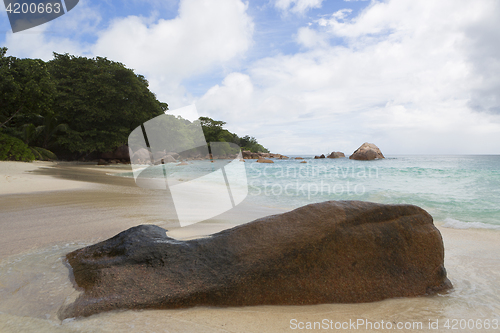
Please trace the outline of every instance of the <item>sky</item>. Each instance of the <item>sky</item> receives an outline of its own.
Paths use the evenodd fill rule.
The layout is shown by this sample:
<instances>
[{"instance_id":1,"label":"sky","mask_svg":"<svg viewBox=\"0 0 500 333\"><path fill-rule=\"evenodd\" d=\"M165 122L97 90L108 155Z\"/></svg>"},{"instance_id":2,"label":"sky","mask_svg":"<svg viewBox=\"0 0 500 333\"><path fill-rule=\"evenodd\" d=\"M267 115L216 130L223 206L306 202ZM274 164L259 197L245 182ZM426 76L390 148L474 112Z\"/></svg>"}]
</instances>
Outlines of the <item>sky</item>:
<instances>
[{"instance_id":1,"label":"sky","mask_svg":"<svg viewBox=\"0 0 500 333\"><path fill-rule=\"evenodd\" d=\"M201 115L225 121L227 129L241 136L252 135L264 146L275 153L318 155L340 150L349 155L364 142L375 143L385 155L400 154L500 154L500 15L500 0L388 0L384 1L306 0L118 0L81 0L74 9L53 21L22 32L12 33L4 7L0 12L0 46L8 47L8 55L25 58L53 59L53 52L90 57L101 56L121 63L146 77L159 100L168 103L171 110L194 104Z\"/></svg>"}]
</instances>

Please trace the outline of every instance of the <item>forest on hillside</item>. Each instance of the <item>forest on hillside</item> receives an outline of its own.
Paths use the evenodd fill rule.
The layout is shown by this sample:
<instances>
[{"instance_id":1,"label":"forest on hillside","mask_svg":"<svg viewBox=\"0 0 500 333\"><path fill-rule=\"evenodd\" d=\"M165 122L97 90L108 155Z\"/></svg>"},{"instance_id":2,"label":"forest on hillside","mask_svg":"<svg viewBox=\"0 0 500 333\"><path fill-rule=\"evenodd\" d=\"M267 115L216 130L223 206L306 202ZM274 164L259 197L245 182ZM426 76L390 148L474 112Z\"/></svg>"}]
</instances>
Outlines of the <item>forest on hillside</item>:
<instances>
[{"instance_id":1,"label":"forest on hillside","mask_svg":"<svg viewBox=\"0 0 500 333\"><path fill-rule=\"evenodd\" d=\"M109 152L127 143L129 134L143 123L168 111L167 103L160 102L149 89L149 84L145 77L128 68L123 64L100 57L90 58L54 53L54 58L47 62L39 59L19 58L7 56L7 48L0 48L0 160L13 160L30 161L35 159L46 160L90 160L98 158L101 153ZM269 152L255 138L248 135L240 137L224 128L225 122L201 116L196 122L200 122L207 142L221 141L235 143L243 149L255 152ZM188 125L188 120L176 117Z\"/></svg>"}]
</instances>

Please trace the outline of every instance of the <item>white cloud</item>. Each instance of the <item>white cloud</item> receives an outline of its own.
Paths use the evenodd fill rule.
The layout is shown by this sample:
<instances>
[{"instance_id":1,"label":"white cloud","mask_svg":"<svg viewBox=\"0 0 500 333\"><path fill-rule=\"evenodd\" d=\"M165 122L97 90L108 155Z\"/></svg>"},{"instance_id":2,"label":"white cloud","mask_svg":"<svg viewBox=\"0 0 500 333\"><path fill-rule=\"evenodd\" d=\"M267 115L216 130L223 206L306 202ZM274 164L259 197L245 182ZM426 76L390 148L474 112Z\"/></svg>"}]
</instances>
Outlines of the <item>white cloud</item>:
<instances>
[{"instance_id":1,"label":"white cloud","mask_svg":"<svg viewBox=\"0 0 500 333\"><path fill-rule=\"evenodd\" d=\"M170 106L177 107L184 105L179 99L179 95L173 94L169 91L182 91L180 84L184 79L212 71L223 66L243 55L248 50L252 43L253 23L251 19L246 13L247 6L239 0L220 0L216 2L205 0L183 0L180 4L178 17L170 20L161 19L149 24L145 18L132 16L115 20L108 29L99 34L99 38L93 49L94 54L108 57L113 60L125 63L128 67L133 68L150 79L152 89L157 92L160 99L169 101ZM175 99L183 104L176 105Z\"/></svg>"},{"instance_id":2,"label":"white cloud","mask_svg":"<svg viewBox=\"0 0 500 333\"><path fill-rule=\"evenodd\" d=\"M221 85L216 85L209 89L206 93L197 103L198 108L201 104L206 113L210 114L214 113L226 121L237 121L244 114L252 111L250 110L254 107L252 98L254 93L254 87L248 75L234 72L225 77ZM226 113L220 113L220 111L224 112Z\"/></svg>"},{"instance_id":3,"label":"white cloud","mask_svg":"<svg viewBox=\"0 0 500 333\"><path fill-rule=\"evenodd\" d=\"M303 14L310 9L316 8L320 8L323 0L275 0L275 7L280 10L284 12L288 12L289 11L296 14Z\"/></svg>"},{"instance_id":4,"label":"white cloud","mask_svg":"<svg viewBox=\"0 0 500 333\"><path fill-rule=\"evenodd\" d=\"M298 30L296 39L298 43L307 48L324 47L328 45L327 39L328 37L321 33L316 30L312 29L308 27L302 27Z\"/></svg>"},{"instance_id":5,"label":"white cloud","mask_svg":"<svg viewBox=\"0 0 500 333\"><path fill-rule=\"evenodd\" d=\"M349 154L364 141L374 142L390 153L500 153L500 80L497 74L500 68L500 46L492 41L500 40L499 2L486 1L389 1L381 3L374 2L356 17L348 19L349 11L339 11L316 25L299 28L296 41L309 49L303 52L266 58L255 62L245 74L245 84L254 88L245 93L245 99L237 99L241 83L226 79L221 87L216 86L201 98L198 109L221 119L230 119L229 126L251 130L263 145L277 152L317 154L338 148ZM327 45L328 37L343 39L344 43L337 45ZM244 114L244 118L228 117L235 109Z\"/></svg>"},{"instance_id":6,"label":"white cloud","mask_svg":"<svg viewBox=\"0 0 500 333\"><path fill-rule=\"evenodd\" d=\"M95 34L97 31L97 26L102 20L99 9L91 6L89 2L83 1L78 4L77 10L73 10L54 20L34 28L16 33L8 32L6 36L5 46L9 49L8 53L21 58L27 57L32 58L39 58L47 61L53 59L53 52L75 54L82 54L89 53L84 51L88 45L80 43L76 37L80 37L86 34ZM72 37L61 37L70 35Z\"/></svg>"}]
</instances>

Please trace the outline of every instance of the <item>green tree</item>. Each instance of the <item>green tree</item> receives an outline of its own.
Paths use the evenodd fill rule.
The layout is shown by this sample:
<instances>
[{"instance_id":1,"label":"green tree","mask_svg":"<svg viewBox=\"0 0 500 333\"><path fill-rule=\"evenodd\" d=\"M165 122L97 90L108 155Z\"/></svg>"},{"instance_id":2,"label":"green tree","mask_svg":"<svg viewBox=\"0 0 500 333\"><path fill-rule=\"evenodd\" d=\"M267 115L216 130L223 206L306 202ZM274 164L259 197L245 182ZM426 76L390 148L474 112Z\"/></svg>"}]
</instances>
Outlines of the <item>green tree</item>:
<instances>
[{"instance_id":1,"label":"green tree","mask_svg":"<svg viewBox=\"0 0 500 333\"><path fill-rule=\"evenodd\" d=\"M63 132L67 130L67 124L58 124L55 116L51 115L47 115L46 117L43 117L43 124L39 126L35 126L33 123L29 123L22 125L21 137L25 144L28 145L36 159L43 160L58 160L57 156L51 151L48 149L55 145L56 135L59 132Z\"/></svg>"},{"instance_id":2,"label":"green tree","mask_svg":"<svg viewBox=\"0 0 500 333\"><path fill-rule=\"evenodd\" d=\"M0 132L0 160L26 161L27 162L31 161L35 159L35 157L32 152L24 142L18 138L16 138Z\"/></svg>"},{"instance_id":3,"label":"green tree","mask_svg":"<svg viewBox=\"0 0 500 333\"><path fill-rule=\"evenodd\" d=\"M169 106L165 103L160 103L148 88L148 83L144 76L136 74L121 63L111 61L106 58L98 57L92 59L64 54L54 53L54 59L49 62L49 70L56 84L57 92L54 105L55 112L59 117L59 122L68 125L64 135L58 138L59 145L70 152L88 153L110 151L126 142L131 131L142 123L163 113Z\"/></svg>"},{"instance_id":4,"label":"green tree","mask_svg":"<svg viewBox=\"0 0 500 333\"><path fill-rule=\"evenodd\" d=\"M223 127L226 123L227 122L214 120L208 117L200 117L199 120L201 124L205 138L208 143L220 141L220 136L224 130Z\"/></svg>"},{"instance_id":5,"label":"green tree","mask_svg":"<svg viewBox=\"0 0 500 333\"><path fill-rule=\"evenodd\" d=\"M268 154L269 150L260 145L254 137L251 137L247 135L239 139L240 140L239 145L244 150L248 150L252 152L264 152Z\"/></svg>"},{"instance_id":6,"label":"green tree","mask_svg":"<svg viewBox=\"0 0 500 333\"><path fill-rule=\"evenodd\" d=\"M224 121L220 121L214 120L208 117L199 117L205 137L207 142L229 142L234 143L238 145L244 150L249 150L253 152L269 152L269 150L260 145L254 137L246 136L239 138L237 134L232 133L222 127L226 124Z\"/></svg>"},{"instance_id":7,"label":"green tree","mask_svg":"<svg viewBox=\"0 0 500 333\"><path fill-rule=\"evenodd\" d=\"M10 56L6 56L7 48L0 48L0 128L1 128L13 134L19 134L16 128L18 128L28 121L40 115L45 116L52 113L52 107L56 92L55 85L51 77L45 62L39 59L21 59Z\"/></svg>"}]
</instances>

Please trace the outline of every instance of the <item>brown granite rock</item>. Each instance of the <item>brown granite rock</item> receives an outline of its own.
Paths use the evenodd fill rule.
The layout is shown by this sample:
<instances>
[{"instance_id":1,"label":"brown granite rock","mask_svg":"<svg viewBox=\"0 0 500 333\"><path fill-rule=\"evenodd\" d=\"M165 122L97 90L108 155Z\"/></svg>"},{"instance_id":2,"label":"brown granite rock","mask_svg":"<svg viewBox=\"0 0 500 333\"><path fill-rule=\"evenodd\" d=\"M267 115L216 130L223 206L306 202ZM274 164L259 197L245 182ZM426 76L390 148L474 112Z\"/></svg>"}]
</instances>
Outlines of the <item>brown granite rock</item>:
<instances>
[{"instance_id":1,"label":"brown granite rock","mask_svg":"<svg viewBox=\"0 0 500 333\"><path fill-rule=\"evenodd\" d=\"M245 159L250 159L251 157L251 153L250 151L242 150L242 157Z\"/></svg>"},{"instance_id":2,"label":"brown granite rock","mask_svg":"<svg viewBox=\"0 0 500 333\"><path fill-rule=\"evenodd\" d=\"M344 158L345 156L346 155L342 152L332 152L331 154L326 157L329 158Z\"/></svg>"},{"instance_id":3,"label":"brown granite rock","mask_svg":"<svg viewBox=\"0 0 500 333\"><path fill-rule=\"evenodd\" d=\"M149 151L143 148L140 148L131 156L130 161L135 164L147 164L151 162L151 159Z\"/></svg>"},{"instance_id":4,"label":"brown granite rock","mask_svg":"<svg viewBox=\"0 0 500 333\"><path fill-rule=\"evenodd\" d=\"M102 153L101 156L102 159L115 159L119 160L124 159L129 160L130 158L129 152L129 148L126 144L116 148L114 151L110 152Z\"/></svg>"},{"instance_id":5,"label":"brown granite rock","mask_svg":"<svg viewBox=\"0 0 500 333\"><path fill-rule=\"evenodd\" d=\"M274 161L267 159L260 157L262 158L260 158L255 162L262 163L274 163Z\"/></svg>"},{"instance_id":6,"label":"brown granite rock","mask_svg":"<svg viewBox=\"0 0 500 333\"><path fill-rule=\"evenodd\" d=\"M360 160L368 160L381 159L385 158L384 156L378 147L374 144L366 142L362 145L355 151L353 153L349 158L351 159Z\"/></svg>"},{"instance_id":7,"label":"brown granite rock","mask_svg":"<svg viewBox=\"0 0 500 333\"><path fill-rule=\"evenodd\" d=\"M395 297L409 297L429 295L452 288L444 267L444 249L441 235L435 227L431 216L421 208L411 205L388 205L357 201L329 201L308 205L283 214L269 216L212 235L206 238L182 241L166 237L166 230L154 225L143 225L131 228L105 241L69 253L66 257L77 285L83 292L74 303L62 307L59 312L60 319L89 315L117 309L178 308L198 305L215 306L241 306L265 304L282 305L302 305L306 304L368 302Z\"/></svg>"},{"instance_id":8,"label":"brown granite rock","mask_svg":"<svg viewBox=\"0 0 500 333\"><path fill-rule=\"evenodd\" d=\"M173 156L169 155L166 155L162 157L161 160L163 160L163 163L173 163L177 162L175 158Z\"/></svg>"}]
</instances>

